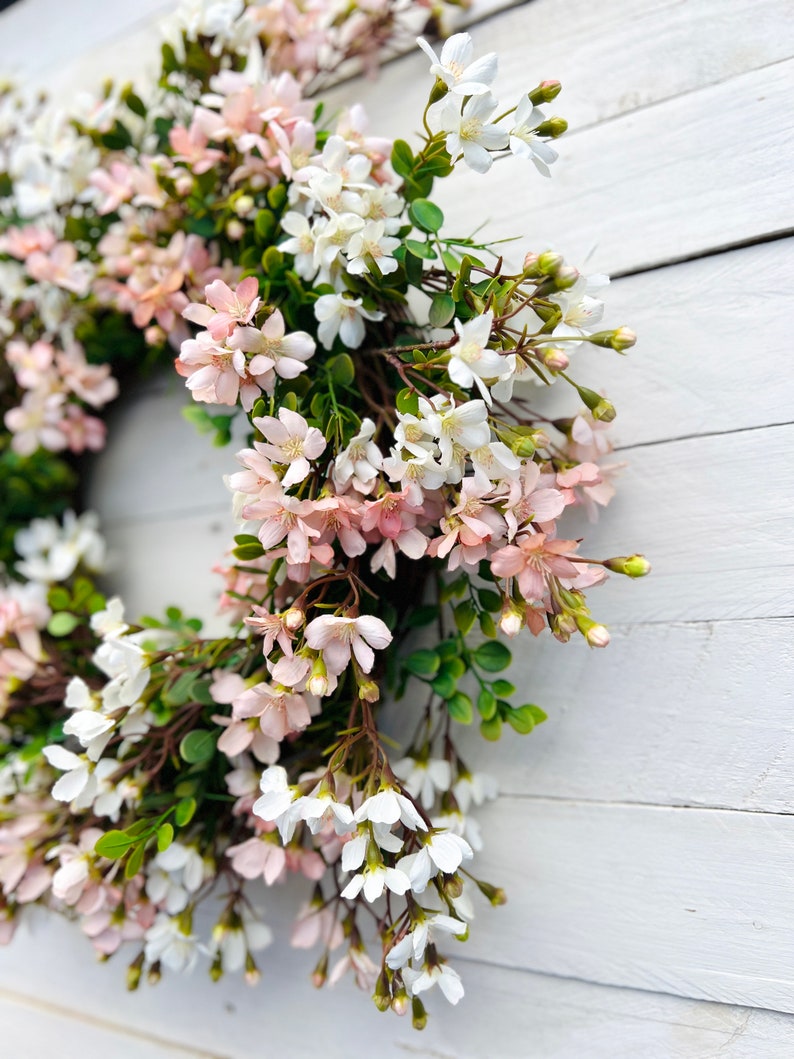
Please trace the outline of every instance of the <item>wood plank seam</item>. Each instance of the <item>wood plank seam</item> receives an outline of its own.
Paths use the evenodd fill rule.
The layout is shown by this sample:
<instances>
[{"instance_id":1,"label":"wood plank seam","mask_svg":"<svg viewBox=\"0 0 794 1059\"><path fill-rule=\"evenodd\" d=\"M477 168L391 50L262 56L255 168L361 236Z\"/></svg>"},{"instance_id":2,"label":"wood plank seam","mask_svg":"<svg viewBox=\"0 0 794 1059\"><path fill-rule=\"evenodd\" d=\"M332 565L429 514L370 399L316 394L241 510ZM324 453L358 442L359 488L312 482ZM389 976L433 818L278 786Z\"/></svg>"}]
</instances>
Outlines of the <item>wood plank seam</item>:
<instances>
[{"instance_id":1,"label":"wood plank seam","mask_svg":"<svg viewBox=\"0 0 794 1059\"><path fill-rule=\"evenodd\" d=\"M634 800L599 798L570 797L547 794L542 795L528 794L520 790L501 789L499 796L519 800L526 804L552 804L557 805L612 808L638 808L655 810L666 812L671 809L684 812L691 811L696 813L711 812L750 814L766 818L775 817L786 819L794 814L794 800L789 811L739 807L715 804L699 804L684 802L654 802L640 799Z\"/></svg>"},{"instance_id":2,"label":"wood plank seam","mask_svg":"<svg viewBox=\"0 0 794 1059\"><path fill-rule=\"evenodd\" d=\"M629 453L633 450L651 448L657 446L693 440L699 440L741 434L775 428L794 426L794 420L782 421L744 427L739 427L728 430L721 430L707 431L700 433L692 433L634 443L622 446L615 446L613 453Z\"/></svg>"},{"instance_id":3,"label":"wood plank seam","mask_svg":"<svg viewBox=\"0 0 794 1059\"><path fill-rule=\"evenodd\" d=\"M566 132L566 138L572 137L582 132L606 125L627 116L634 116L644 111L666 103L673 99L683 99L694 94L726 84L749 73L756 73L790 61L794 56L794 48L789 55L755 66L744 69L739 72L695 86L678 90L672 95L657 98L645 103L638 103L629 110L625 110L615 114L607 115L597 121L592 121L571 127Z\"/></svg>"},{"instance_id":4,"label":"wood plank seam","mask_svg":"<svg viewBox=\"0 0 794 1059\"><path fill-rule=\"evenodd\" d=\"M690 262L702 260L744 249L784 240L794 235L794 226L789 226L770 232L761 232L758 236L734 241L723 245L717 245L706 248L701 251L667 259L634 268L612 270L609 277L613 280L651 273Z\"/></svg>"},{"instance_id":5,"label":"wood plank seam","mask_svg":"<svg viewBox=\"0 0 794 1059\"><path fill-rule=\"evenodd\" d=\"M182 1043L140 1030L134 1027L106 1019L89 1013L48 1001L43 1001L27 994L0 987L0 998L21 1006L32 1008L37 1011L50 1013L78 1023L82 1023L151 1044L170 1049L176 1053L185 1053L193 1059L229 1059L218 1052L199 1051L194 1046Z\"/></svg>"}]
</instances>

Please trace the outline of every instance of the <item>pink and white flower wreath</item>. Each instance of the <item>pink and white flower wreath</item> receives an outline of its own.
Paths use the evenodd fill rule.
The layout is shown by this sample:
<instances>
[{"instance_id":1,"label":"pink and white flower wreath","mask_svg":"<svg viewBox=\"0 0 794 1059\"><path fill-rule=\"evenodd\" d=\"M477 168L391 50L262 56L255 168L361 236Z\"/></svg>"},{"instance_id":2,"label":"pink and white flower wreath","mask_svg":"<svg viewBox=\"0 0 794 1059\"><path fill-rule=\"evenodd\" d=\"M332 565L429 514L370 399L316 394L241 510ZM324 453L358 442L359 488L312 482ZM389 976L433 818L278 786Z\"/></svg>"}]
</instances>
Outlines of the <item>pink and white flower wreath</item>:
<instances>
[{"instance_id":1,"label":"pink and white flower wreath","mask_svg":"<svg viewBox=\"0 0 794 1059\"><path fill-rule=\"evenodd\" d=\"M605 647L608 631L591 617L583 592L612 571L641 577L649 568L641 556L586 561L557 525L571 507L603 507L613 494L606 427L616 412L606 397L575 383L568 373L572 352L586 343L623 352L635 339L628 329L599 330L605 276L583 277L554 253L528 254L515 272L469 236L451 237L431 192L459 163L485 175L497 158L513 155L548 175L565 122L539 109L559 93L558 82L544 82L505 109L496 100L497 56L476 57L468 34L453 35L438 54L420 37L432 73L419 147L369 135L361 106L329 119L303 93L345 57L373 59L378 47L426 9L416 3L205 3L187 4L165 47L161 81L145 97L114 89L71 122L46 109L18 120L1 161L8 185L0 237L0 322L5 334L5 427L0 474L16 490L42 473L71 474L54 455L102 449L106 430L97 412L119 392L110 368L126 342L134 354L176 348L198 427L227 441L233 416L243 415L251 437L228 481L240 530L223 572L229 636L202 639L199 623L172 607L165 620L128 624L119 598L106 599L94 582L106 554L93 514L50 517L58 502L42 495L38 517L17 532L0 595L0 697L4 756L0 774L0 940L9 941L25 908L36 901L73 914L102 956L131 950L128 985L207 960L213 977L242 970L250 983L261 976L255 954L272 940L257 906L262 888L300 876L314 884L292 928L293 945L321 948L312 981L334 983L349 971L380 1007L426 1022L422 994L436 986L455 1005L464 985L438 948L468 937L478 890L497 905L505 895L469 871L482 840L470 811L497 794L493 779L469 769L454 746L454 725L478 718L485 738L498 739L504 722L523 734L546 717L536 705L512 705L506 639L528 630ZM393 761L375 719L384 684L400 695L425 690L404 755ZM579 406L571 418L547 422L529 409L529 396L560 378L576 389ZM213 923L201 923L195 910L212 895Z\"/></svg>"}]
</instances>

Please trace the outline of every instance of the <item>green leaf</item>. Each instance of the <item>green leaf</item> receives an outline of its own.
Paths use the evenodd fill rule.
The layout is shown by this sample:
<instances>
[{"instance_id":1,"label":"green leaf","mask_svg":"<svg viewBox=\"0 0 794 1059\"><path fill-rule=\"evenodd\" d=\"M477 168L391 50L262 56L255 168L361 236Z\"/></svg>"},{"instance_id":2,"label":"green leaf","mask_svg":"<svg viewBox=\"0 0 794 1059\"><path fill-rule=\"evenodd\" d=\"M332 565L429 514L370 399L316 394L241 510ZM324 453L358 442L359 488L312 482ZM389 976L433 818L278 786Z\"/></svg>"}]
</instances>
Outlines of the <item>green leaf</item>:
<instances>
[{"instance_id":1,"label":"green leaf","mask_svg":"<svg viewBox=\"0 0 794 1059\"><path fill-rule=\"evenodd\" d=\"M427 243L412 239L406 239L405 244L412 255L427 260L435 260L437 256L436 251Z\"/></svg>"},{"instance_id":2,"label":"green leaf","mask_svg":"<svg viewBox=\"0 0 794 1059\"><path fill-rule=\"evenodd\" d=\"M409 216L416 227L428 233L437 233L444 223L444 215L440 208L426 198L416 198L409 206Z\"/></svg>"},{"instance_id":3,"label":"green leaf","mask_svg":"<svg viewBox=\"0 0 794 1059\"><path fill-rule=\"evenodd\" d=\"M422 282L422 277L423 271L420 257L410 252L406 252L404 260L404 266L408 283L413 286L420 287Z\"/></svg>"},{"instance_id":4,"label":"green leaf","mask_svg":"<svg viewBox=\"0 0 794 1059\"><path fill-rule=\"evenodd\" d=\"M449 670L443 669L430 684L432 688L442 699L448 699L455 694L456 688L456 679Z\"/></svg>"},{"instance_id":5,"label":"green leaf","mask_svg":"<svg viewBox=\"0 0 794 1059\"><path fill-rule=\"evenodd\" d=\"M455 254L445 248L442 252L442 260L446 269L454 275L456 274L460 265L460 259Z\"/></svg>"},{"instance_id":6,"label":"green leaf","mask_svg":"<svg viewBox=\"0 0 794 1059\"><path fill-rule=\"evenodd\" d=\"M417 416L419 408L417 391L411 389L406 387L397 392L396 399L396 406L398 411L403 415L411 414Z\"/></svg>"},{"instance_id":7,"label":"green leaf","mask_svg":"<svg viewBox=\"0 0 794 1059\"><path fill-rule=\"evenodd\" d=\"M494 694L485 688L480 691L477 702L478 711L485 720L489 720L493 718L496 713L497 705L497 700Z\"/></svg>"},{"instance_id":8,"label":"green leaf","mask_svg":"<svg viewBox=\"0 0 794 1059\"><path fill-rule=\"evenodd\" d=\"M516 690L513 684L503 679L498 679L492 683L492 687L493 693L500 698L508 698L514 694Z\"/></svg>"},{"instance_id":9,"label":"green leaf","mask_svg":"<svg viewBox=\"0 0 794 1059\"><path fill-rule=\"evenodd\" d=\"M256 236L263 242L268 241L272 236L276 227L276 218L272 211L268 209L260 209L255 217L254 226Z\"/></svg>"},{"instance_id":10,"label":"green leaf","mask_svg":"<svg viewBox=\"0 0 794 1059\"><path fill-rule=\"evenodd\" d=\"M446 326L452 319L455 314L455 303L451 295L444 293L438 293L433 297L429 311L429 321L431 326L440 328Z\"/></svg>"},{"instance_id":11,"label":"green leaf","mask_svg":"<svg viewBox=\"0 0 794 1059\"><path fill-rule=\"evenodd\" d=\"M136 847L131 854L125 866L124 875L126 879L132 879L140 870L143 862L145 851L145 843L141 842Z\"/></svg>"},{"instance_id":12,"label":"green leaf","mask_svg":"<svg viewBox=\"0 0 794 1059\"><path fill-rule=\"evenodd\" d=\"M123 831L119 830L111 830L106 832L96 841L94 849L97 855L113 860L123 857L136 840Z\"/></svg>"},{"instance_id":13,"label":"green leaf","mask_svg":"<svg viewBox=\"0 0 794 1059\"><path fill-rule=\"evenodd\" d=\"M184 671L168 688L164 690L162 697L164 703L169 706L181 706L192 700L193 686L196 680L196 674L191 671ZM173 621L180 619L170 619ZM179 617L181 620L181 611Z\"/></svg>"},{"instance_id":14,"label":"green leaf","mask_svg":"<svg viewBox=\"0 0 794 1059\"><path fill-rule=\"evenodd\" d=\"M334 383L339 386L348 387L352 385L355 380L355 367L352 359L349 354L345 352L334 357L328 362L328 368Z\"/></svg>"},{"instance_id":15,"label":"green leaf","mask_svg":"<svg viewBox=\"0 0 794 1059\"><path fill-rule=\"evenodd\" d=\"M170 823L166 822L161 824L157 831L157 846L158 852L163 852L169 848L173 840L174 834L174 828Z\"/></svg>"},{"instance_id":16,"label":"green leaf","mask_svg":"<svg viewBox=\"0 0 794 1059\"><path fill-rule=\"evenodd\" d=\"M184 797L177 803L175 811L174 819L177 826L182 827L189 823L193 817L197 808L197 803L194 797Z\"/></svg>"},{"instance_id":17,"label":"green leaf","mask_svg":"<svg viewBox=\"0 0 794 1059\"><path fill-rule=\"evenodd\" d=\"M202 729L195 729L187 734L180 742L179 752L183 760L191 764L205 763L213 757L216 747L216 737L213 732Z\"/></svg>"},{"instance_id":18,"label":"green leaf","mask_svg":"<svg viewBox=\"0 0 794 1059\"><path fill-rule=\"evenodd\" d=\"M250 543L239 545L233 549L233 556L242 561L248 561L256 559L260 557L264 554L264 549L258 540L255 544Z\"/></svg>"},{"instance_id":19,"label":"green leaf","mask_svg":"<svg viewBox=\"0 0 794 1059\"><path fill-rule=\"evenodd\" d=\"M433 677L437 673L441 663L440 657L436 651L432 650L422 649L414 652L405 658L403 664L412 673L421 677Z\"/></svg>"},{"instance_id":20,"label":"green leaf","mask_svg":"<svg viewBox=\"0 0 794 1059\"><path fill-rule=\"evenodd\" d=\"M452 719L463 724L471 724L473 717L473 705L469 696L463 692L457 691L447 700L447 708Z\"/></svg>"},{"instance_id":21,"label":"green leaf","mask_svg":"<svg viewBox=\"0 0 794 1059\"><path fill-rule=\"evenodd\" d=\"M479 589L477 594L479 599L480 605L486 610L492 613L501 610L502 604L502 596L497 592L487 589Z\"/></svg>"},{"instance_id":22,"label":"green leaf","mask_svg":"<svg viewBox=\"0 0 794 1059\"><path fill-rule=\"evenodd\" d=\"M512 657L509 649L502 643L498 641L490 641L479 646L474 653L474 660L480 668L488 672L498 672L510 665Z\"/></svg>"},{"instance_id":23,"label":"green leaf","mask_svg":"<svg viewBox=\"0 0 794 1059\"><path fill-rule=\"evenodd\" d=\"M55 586L49 590L48 599L48 604L53 611L62 611L67 610L71 603L71 597L68 591L61 586Z\"/></svg>"},{"instance_id":24,"label":"green leaf","mask_svg":"<svg viewBox=\"0 0 794 1059\"><path fill-rule=\"evenodd\" d=\"M286 201L287 197L287 189L284 183L280 183L271 188L267 193L267 201L271 208L275 210L280 209Z\"/></svg>"},{"instance_id":25,"label":"green leaf","mask_svg":"<svg viewBox=\"0 0 794 1059\"><path fill-rule=\"evenodd\" d=\"M414 165L414 158L410 146L403 140L399 139L394 142L391 157L391 163L394 170L399 176L406 177L412 172Z\"/></svg>"},{"instance_id":26,"label":"green leaf","mask_svg":"<svg viewBox=\"0 0 794 1059\"><path fill-rule=\"evenodd\" d=\"M63 637L69 635L80 623L80 619L75 615L69 612L62 611L52 615L47 625L47 630L53 637Z\"/></svg>"},{"instance_id":27,"label":"green leaf","mask_svg":"<svg viewBox=\"0 0 794 1059\"><path fill-rule=\"evenodd\" d=\"M490 741L498 741L501 736L502 721L498 714L492 718L487 720L483 720L480 725L480 732L483 737Z\"/></svg>"},{"instance_id":28,"label":"green leaf","mask_svg":"<svg viewBox=\"0 0 794 1059\"><path fill-rule=\"evenodd\" d=\"M130 111L140 117L145 118L146 116L146 108L142 100L135 93L130 91L123 98L125 104Z\"/></svg>"},{"instance_id":29,"label":"green leaf","mask_svg":"<svg viewBox=\"0 0 794 1059\"><path fill-rule=\"evenodd\" d=\"M431 605L424 605L412 609L408 614L405 623L408 628L417 628L425 626L433 622L436 618L438 614L438 607Z\"/></svg>"},{"instance_id":30,"label":"green leaf","mask_svg":"<svg viewBox=\"0 0 794 1059\"><path fill-rule=\"evenodd\" d=\"M454 608L454 617L455 625L464 636L472 629L477 617L477 613L474 605L470 599L466 599Z\"/></svg>"},{"instance_id":31,"label":"green leaf","mask_svg":"<svg viewBox=\"0 0 794 1059\"><path fill-rule=\"evenodd\" d=\"M198 681L193 685L193 696L195 701L203 705L214 705L215 701L211 695L209 683Z\"/></svg>"},{"instance_id":32,"label":"green leaf","mask_svg":"<svg viewBox=\"0 0 794 1059\"><path fill-rule=\"evenodd\" d=\"M482 633L487 637L492 638L496 636L497 632L496 626L492 617L488 612L484 611L479 614L479 623Z\"/></svg>"}]
</instances>

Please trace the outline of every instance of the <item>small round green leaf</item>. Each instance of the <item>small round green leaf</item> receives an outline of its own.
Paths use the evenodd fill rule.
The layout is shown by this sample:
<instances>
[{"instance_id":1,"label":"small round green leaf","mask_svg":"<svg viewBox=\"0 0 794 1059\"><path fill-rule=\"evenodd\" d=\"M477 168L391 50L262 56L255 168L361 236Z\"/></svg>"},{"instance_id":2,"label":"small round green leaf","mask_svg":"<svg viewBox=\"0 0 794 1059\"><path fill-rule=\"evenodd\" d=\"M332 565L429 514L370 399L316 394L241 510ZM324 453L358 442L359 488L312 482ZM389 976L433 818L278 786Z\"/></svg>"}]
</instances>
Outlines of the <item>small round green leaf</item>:
<instances>
[{"instance_id":1,"label":"small round green leaf","mask_svg":"<svg viewBox=\"0 0 794 1059\"><path fill-rule=\"evenodd\" d=\"M170 823L165 822L157 829L157 846L158 852L164 852L172 843L174 835L174 828Z\"/></svg>"},{"instance_id":2,"label":"small round green leaf","mask_svg":"<svg viewBox=\"0 0 794 1059\"><path fill-rule=\"evenodd\" d=\"M452 319L455 314L455 303L450 294L440 293L433 297L429 310L429 321L431 326L441 328L446 326Z\"/></svg>"},{"instance_id":3,"label":"small round green leaf","mask_svg":"<svg viewBox=\"0 0 794 1059\"><path fill-rule=\"evenodd\" d=\"M409 205L409 215L415 226L428 233L437 233L444 223L444 215L440 208L425 198L417 198Z\"/></svg>"},{"instance_id":4,"label":"small round green leaf","mask_svg":"<svg viewBox=\"0 0 794 1059\"><path fill-rule=\"evenodd\" d=\"M433 677L438 671L440 664L440 658L437 652L430 650L417 650L407 657L404 661L405 667L412 673L421 677Z\"/></svg>"},{"instance_id":5,"label":"small round green leaf","mask_svg":"<svg viewBox=\"0 0 794 1059\"><path fill-rule=\"evenodd\" d=\"M195 729L187 734L182 740L179 748L180 754L184 761L191 764L203 763L210 760L214 756L216 745L216 737L214 733L203 729Z\"/></svg>"},{"instance_id":6,"label":"small round green leaf","mask_svg":"<svg viewBox=\"0 0 794 1059\"><path fill-rule=\"evenodd\" d=\"M462 692L456 691L447 701L447 706L449 713L453 720L463 724L471 724L473 717L473 703L469 696Z\"/></svg>"},{"instance_id":7,"label":"small round green leaf","mask_svg":"<svg viewBox=\"0 0 794 1059\"><path fill-rule=\"evenodd\" d=\"M69 612L62 611L52 615L47 625L47 630L53 637L61 637L69 635L80 623L80 619L75 615Z\"/></svg>"},{"instance_id":8,"label":"small round green leaf","mask_svg":"<svg viewBox=\"0 0 794 1059\"><path fill-rule=\"evenodd\" d=\"M104 833L97 841L94 848L97 855L113 860L123 857L134 843L136 839L120 830L111 830Z\"/></svg>"},{"instance_id":9,"label":"small round green leaf","mask_svg":"<svg viewBox=\"0 0 794 1059\"><path fill-rule=\"evenodd\" d=\"M505 645L498 641L490 641L479 646L474 653L474 660L480 668L488 672L498 672L506 668L511 663L511 652Z\"/></svg>"},{"instance_id":10,"label":"small round green leaf","mask_svg":"<svg viewBox=\"0 0 794 1059\"><path fill-rule=\"evenodd\" d=\"M498 714L488 720L483 720L480 725L480 732L483 737L490 741L498 741L501 735L502 721Z\"/></svg>"},{"instance_id":11,"label":"small round green leaf","mask_svg":"<svg viewBox=\"0 0 794 1059\"><path fill-rule=\"evenodd\" d=\"M192 797L183 797L177 804L174 815L174 819L177 825L182 827L189 823L195 813L197 806L196 800Z\"/></svg>"}]
</instances>

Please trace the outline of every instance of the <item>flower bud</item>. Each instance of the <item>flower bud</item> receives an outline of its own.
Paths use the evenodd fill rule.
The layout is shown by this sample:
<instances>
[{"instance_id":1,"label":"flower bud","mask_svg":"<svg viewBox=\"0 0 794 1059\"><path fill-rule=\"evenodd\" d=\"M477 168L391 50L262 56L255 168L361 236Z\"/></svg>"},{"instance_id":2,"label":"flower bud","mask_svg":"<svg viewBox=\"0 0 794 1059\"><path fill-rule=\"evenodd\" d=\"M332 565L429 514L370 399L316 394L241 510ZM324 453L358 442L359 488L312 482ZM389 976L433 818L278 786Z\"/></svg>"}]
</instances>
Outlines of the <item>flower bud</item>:
<instances>
[{"instance_id":1,"label":"flower bud","mask_svg":"<svg viewBox=\"0 0 794 1059\"><path fill-rule=\"evenodd\" d=\"M313 971L311 977L311 981L315 988L321 988L324 984L327 978L328 964L328 951L326 950L318 962Z\"/></svg>"},{"instance_id":2,"label":"flower bud","mask_svg":"<svg viewBox=\"0 0 794 1059\"><path fill-rule=\"evenodd\" d=\"M530 458L534 455L536 447L532 437L524 436L526 437L517 437L511 444L511 450L517 457L525 459Z\"/></svg>"},{"instance_id":3,"label":"flower bud","mask_svg":"<svg viewBox=\"0 0 794 1059\"><path fill-rule=\"evenodd\" d=\"M560 254L550 251L546 251L537 258L537 266L544 275L553 275L563 266L564 258Z\"/></svg>"},{"instance_id":4,"label":"flower bud","mask_svg":"<svg viewBox=\"0 0 794 1059\"><path fill-rule=\"evenodd\" d=\"M427 1021L427 1015L424 1006L419 998L415 997L411 1001L412 1007L412 1025L415 1030L422 1030L426 1027Z\"/></svg>"},{"instance_id":5,"label":"flower bud","mask_svg":"<svg viewBox=\"0 0 794 1059\"><path fill-rule=\"evenodd\" d=\"M553 347L541 347L538 351L538 356L545 367L552 371L563 371L567 369L570 363L568 355L561 349Z\"/></svg>"},{"instance_id":6,"label":"flower bud","mask_svg":"<svg viewBox=\"0 0 794 1059\"><path fill-rule=\"evenodd\" d=\"M235 213L240 217L244 217L248 215L255 206L255 202L252 196L244 194L239 196L234 204Z\"/></svg>"},{"instance_id":7,"label":"flower bud","mask_svg":"<svg viewBox=\"0 0 794 1059\"><path fill-rule=\"evenodd\" d=\"M611 348L618 352L622 352L635 345L637 337L634 331L626 327L621 327L615 330L598 332L589 336L588 340L595 345L607 348Z\"/></svg>"},{"instance_id":8,"label":"flower bud","mask_svg":"<svg viewBox=\"0 0 794 1059\"><path fill-rule=\"evenodd\" d=\"M438 77L431 91L429 99L429 103L432 104L438 101L448 94L449 89L446 83Z\"/></svg>"},{"instance_id":9,"label":"flower bud","mask_svg":"<svg viewBox=\"0 0 794 1059\"><path fill-rule=\"evenodd\" d=\"M610 634L606 627L584 616L577 617L577 623L579 630L584 636L589 646L596 648L602 648L607 646L610 641Z\"/></svg>"},{"instance_id":10,"label":"flower bud","mask_svg":"<svg viewBox=\"0 0 794 1059\"><path fill-rule=\"evenodd\" d=\"M164 344L167 337L163 329L156 324L146 328L144 332L144 337L147 345L156 346Z\"/></svg>"},{"instance_id":11,"label":"flower bud","mask_svg":"<svg viewBox=\"0 0 794 1059\"><path fill-rule=\"evenodd\" d=\"M513 638L520 632L524 625L525 607L521 606L510 599L503 606L498 622L500 630L508 637Z\"/></svg>"},{"instance_id":12,"label":"flower bud","mask_svg":"<svg viewBox=\"0 0 794 1059\"><path fill-rule=\"evenodd\" d=\"M636 554L631 556L615 557L605 560L603 564L605 568L613 572L620 573L632 578L637 578L646 576L651 570L651 565L643 555Z\"/></svg>"},{"instance_id":13,"label":"flower bud","mask_svg":"<svg viewBox=\"0 0 794 1059\"><path fill-rule=\"evenodd\" d=\"M555 285L558 290L566 290L573 287L580 277L580 272L575 267L564 265L557 270L554 276L554 281Z\"/></svg>"},{"instance_id":14,"label":"flower bud","mask_svg":"<svg viewBox=\"0 0 794 1059\"><path fill-rule=\"evenodd\" d=\"M380 690L378 684L374 681L368 680L358 684L358 694L360 699L370 703L374 703L378 701L380 697Z\"/></svg>"},{"instance_id":15,"label":"flower bud","mask_svg":"<svg viewBox=\"0 0 794 1059\"><path fill-rule=\"evenodd\" d=\"M374 1003L378 1010L383 1012L388 1010L392 1003L390 984L385 968L378 977L372 997Z\"/></svg>"},{"instance_id":16,"label":"flower bud","mask_svg":"<svg viewBox=\"0 0 794 1059\"><path fill-rule=\"evenodd\" d=\"M616 416L616 410L612 402L605 398L596 404L591 410L591 414L595 420L605 422L612 422Z\"/></svg>"},{"instance_id":17,"label":"flower bud","mask_svg":"<svg viewBox=\"0 0 794 1059\"><path fill-rule=\"evenodd\" d=\"M256 985L261 980L261 972L256 963L252 955L249 950L246 956L244 975L244 979L247 985L252 986Z\"/></svg>"},{"instance_id":18,"label":"flower bud","mask_svg":"<svg viewBox=\"0 0 794 1059\"><path fill-rule=\"evenodd\" d=\"M539 257L535 252L528 252L525 256L523 263L523 271L527 274L537 274Z\"/></svg>"},{"instance_id":19,"label":"flower bud","mask_svg":"<svg viewBox=\"0 0 794 1059\"><path fill-rule=\"evenodd\" d=\"M156 985L161 979L161 965L159 959L147 970L147 982L151 985Z\"/></svg>"},{"instance_id":20,"label":"flower bud","mask_svg":"<svg viewBox=\"0 0 794 1059\"><path fill-rule=\"evenodd\" d=\"M545 80L528 94L529 99L533 106L538 106L553 101L559 94L562 87L560 82L555 80Z\"/></svg>"},{"instance_id":21,"label":"flower bud","mask_svg":"<svg viewBox=\"0 0 794 1059\"><path fill-rule=\"evenodd\" d=\"M495 907L503 905L507 903L507 897L504 890L489 883L477 880L477 885L482 894L486 897L491 904Z\"/></svg>"},{"instance_id":22,"label":"flower bud","mask_svg":"<svg viewBox=\"0 0 794 1059\"><path fill-rule=\"evenodd\" d=\"M126 988L130 991L135 991L139 986L141 978L144 959L144 953L143 951L129 964L126 975Z\"/></svg>"},{"instance_id":23,"label":"flower bud","mask_svg":"<svg viewBox=\"0 0 794 1059\"><path fill-rule=\"evenodd\" d=\"M305 620L305 613L301 608L291 607L283 614L283 621L286 628L291 631L295 631L302 627Z\"/></svg>"},{"instance_id":24,"label":"flower bud","mask_svg":"<svg viewBox=\"0 0 794 1059\"><path fill-rule=\"evenodd\" d=\"M237 241L241 239L245 232L245 227L240 220L233 218L227 222L225 230L228 238L233 241Z\"/></svg>"},{"instance_id":25,"label":"flower bud","mask_svg":"<svg viewBox=\"0 0 794 1059\"><path fill-rule=\"evenodd\" d=\"M535 131L538 135L552 138L556 138L562 135L568 129L568 123L565 119L558 116L554 116L540 124Z\"/></svg>"},{"instance_id":26,"label":"flower bud","mask_svg":"<svg viewBox=\"0 0 794 1059\"><path fill-rule=\"evenodd\" d=\"M314 663L311 674L307 683L307 689L310 693L319 697L323 697L327 694L328 688L327 669L322 657L318 657Z\"/></svg>"},{"instance_id":27,"label":"flower bud","mask_svg":"<svg viewBox=\"0 0 794 1059\"><path fill-rule=\"evenodd\" d=\"M213 982L217 982L222 978L223 974L222 957L220 953L218 953L213 960L209 973L210 977Z\"/></svg>"},{"instance_id":28,"label":"flower bud","mask_svg":"<svg viewBox=\"0 0 794 1059\"><path fill-rule=\"evenodd\" d=\"M457 872L454 874L444 878L442 887L445 896L450 900L454 900L460 897L463 891L463 881Z\"/></svg>"},{"instance_id":29,"label":"flower bud","mask_svg":"<svg viewBox=\"0 0 794 1059\"><path fill-rule=\"evenodd\" d=\"M403 1016L407 1013L409 1006L409 998L404 987L401 987L395 994L391 1002L391 1009L397 1016Z\"/></svg>"}]
</instances>

